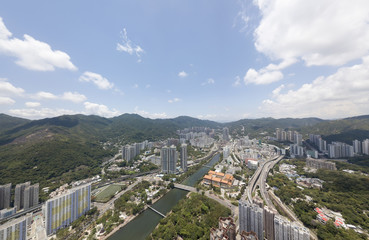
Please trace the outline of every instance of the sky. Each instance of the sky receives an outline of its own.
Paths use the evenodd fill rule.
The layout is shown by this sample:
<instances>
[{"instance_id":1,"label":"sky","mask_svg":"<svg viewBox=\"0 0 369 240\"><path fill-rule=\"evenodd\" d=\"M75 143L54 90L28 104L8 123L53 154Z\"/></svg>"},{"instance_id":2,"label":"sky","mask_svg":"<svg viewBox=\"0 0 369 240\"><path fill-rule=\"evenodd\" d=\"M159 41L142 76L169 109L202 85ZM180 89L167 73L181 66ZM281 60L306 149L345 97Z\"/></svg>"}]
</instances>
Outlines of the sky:
<instances>
[{"instance_id":1,"label":"sky","mask_svg":"<svg viewBox=\"0 0 369 240\"><path fill-rule=\"evenodd\" d=\"M277 118L291 117L295 118L314 117L333 119L369 114L369 1L365 0L243 0L194 0L182 1L176 0L100 1L94 0L66 1L14 1L2 1L0 11L0 113L30 119L38 119L68 114L92 114L110 118L125 113L136 113L148 118L171 118L183 115L222 122L248 118L272 117Z\"/></svg>"}]
</instances>

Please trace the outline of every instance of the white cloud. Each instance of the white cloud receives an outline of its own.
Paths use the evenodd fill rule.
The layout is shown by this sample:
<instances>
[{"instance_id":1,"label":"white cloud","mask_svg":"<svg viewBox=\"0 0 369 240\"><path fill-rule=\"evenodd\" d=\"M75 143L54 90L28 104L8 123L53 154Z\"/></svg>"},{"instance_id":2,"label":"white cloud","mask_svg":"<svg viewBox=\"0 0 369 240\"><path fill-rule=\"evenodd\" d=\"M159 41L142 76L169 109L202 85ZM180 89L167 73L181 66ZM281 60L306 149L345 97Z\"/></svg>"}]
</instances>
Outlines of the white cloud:
<instances>
[{"instance_id":1,"label":"white cloud","mask_svg":"<svg viewBox=\"0 0 369 240\"><path fill-rule=\"evenodd\" d=\"M181 101L181 99L177 98L172 99L168 100L169 103L173 103Z\"/></svg>"},{"instance_id":2,"label":"white cloud","mask_svg":"<svg viewBox=\"0 0 369 240\"><path fill-rule=\"evenodd\" d=\"M89 102L85 102L84 105L85 109L84 113L86 114L90 114L97 115L104 117L112 117L120 115L120 113L118 110L114 109L110 110L106 105L94 103Z\"/></svg>"},{"instance_id":3,"label":"white cloud","mask_svg":"<svg viewBox=\"0 0 369 240\"><path fill-rule=\"evenodd\" d=\"M236 76L235 78L235 82L231 85L235 87L242 85L241 84L241 78L238 76Z\"/></svg>"},{"instance_id":4,"label":"white cloud","mask_svg":"<svg viewBox=\"0 0 369 240\"><path fill-rule=\"evenodd\" d=\"M257 85L261 85L268 84L281 80L283 77L283 75L281 71L265 71L265 72L261 70L257 71L255 69L251 68L247 71L247 72L244 78L244 80L245 84L249 84L252 83Z\"/></svg>"},{"instance_id":5,"label":"white cloud","mask_svg":"<svg viewBox=\"0 0 369 240\"><path fill-rule=\"evenodd\" d=\"M12 38L12 34L6 27L1 17L0 18L0 54L2 54L14 57L18 60L14 61L18 65L30 70L43 71L53 71L57 68L61 68L71 70L77 70L77 69L70 60L70 56L66 53L58 50L53 50L47 43L39 41L28 35L24 33L24 39Z\"/></svg>"},{"instance_id":6,"label":"white cloud","mask_svg":"<svg viewBox=\"0 0 369 240\"><path fill-rule=\"evenodd\" d=\"M62 100L71 101L75 103L83 102L83 101L87 100L87 97L84 95L77 92L65 92L61 95L59 95L59 96L49 92L48 92L41 91L30 97L32 98L40 100Z\"/></svg>"},{"instance_id":7,"label":"white cloud","mask_svg":"<svg viewBox=\"0 0 369 240\"><path fill-rule=\"evenodd\" d=\"M273 96L278 96L280 94L281 90L285 88L285 85L283 84L281 85L272 91Z\"/></svg>"},{"instance_id":8,"label":"white cloud","mask_svg":"<svg viewBox=\"0 0 369 240\"><path fill-rule=\"evenodd\" d=\"M103 90L112 89L114 86L114 84L108 81L109 80L105 78L101 75L96 73L86 71L79 77L79 81L84 82L91 82L97 86L98 88Z\"/></svg>"},{"instance_id":9,"label":"white cloud","mask_svg":"<svg viewBox=\"0 0 369 240\"><path fill-rule=\"evenodd\" d=\"M149 88L152 86L149 84L148 84L144 87Z\"/></svg>"},{"instance_id":10,"label":"white cloud","mask_svg":"<svg viewBox=\"0 0 369 240\"><path fill-rule=\"evenodd\" d=\"M131 55L135 53L138 58L138 62L141 62L141 54L145 52L140 46L135 44L128 38L126 29L124 28L122 32L121 33L122 44L118 43L116 49L119 51L125 52Z\"/></svg>"},{"instance_id":11,"label":"white cloud","mask_svg":"<svg viewBox=\"0 0 369 240\"><path fill-rule=\"evenodd\" d=\"M362 63L349 67L343 67L337 70L337 72L329 76L316 78L312 83L303 85L296 90L290 90L284 94L280 92L284 88L283 84L273 91L273 98L264 100L260 108L261 111L266 115L277 117L310 117L312 116L324 118L335 118L366 114L369 112L369 60L369 56L362 58Z\"/></svg>"},{"instance_id":12,"label":"white cloud","mask_svg":"<svg viewBox=\"0 0 369 240\"><path fill-rule=\"evenodd\" d=\"M33 107L31 108L35 107L39 107L41 104L38 102L27 102L24 104L28 107Z\"/></svg>"},{"instance_id":13,"label":"white cloud","mask_svg":"<svg viewBox=\"0 0 369 240\"><path fill-rule=\"evenodd\" d=\"M87 98L85 95L81 94L80 94L77 92L65 92L61 97L61 99L71 101L77 103L82 102L88 99Z\"/></svg>"},{"instance_id":14,"label":"white cloud","mask_svg":"<svg viewBox=\"0 0 369 240\"><path fill-rule=\"evenodd\" d=\"M140 86L138 84L134 84L133 87L134 88L138 88Z\"/></svg>"},{"instance_id":15,"label":"white cloud","mask_svg":"<svg viewBox=\"0 0 369 240\"><path fill-rule=\"evenodd\" d=\"M255 0L254 2L260 10L262 18L254 33L256 49L274 60L300 59L304 61L307 66L316 65L328 65L339 66L364 56L369 52L369 1L365 0L342 1L330 0L322 0L318 3L314 1L298 0L289 1L283 0Z\"/></svg>"},{"instance_id":16,"label":"white cloud","mask_svg":"<svg viewBox=\"0 0 369 240\"><path fill-rule=\"evenodd\" d=\"M134 110L134 113L138 114L144 117L154 119L160 118L160 119L164 118L168 118L168 116L165 112L161 113L150 113L146 111L142 110L141 110L136 106Z\"/></svg>"},{"instance_id":17,"label":"white cloud","mask_svg":"<svg viewBox=\"0 0 369 240\"><path fill-rule=\"evenodd\" d=\"M217 119L218 116L215 114L206 114L204 115L198 115L197 117L198 119L207 120L212 120Z\"/></svg>"},{"instance_id":18,"label":"white cloud","mask_svg":"<svg viewBox=\"0 0 369 240\"><path fill-rule=\"evenodd\" d=\"M40 119L44 118L53 117L64 115L68 115L77 114L77 112L71 110L63 109L56 109L44 108L36 109L32 108L29 108L25 109L12 109L8 111L12 114L12 115L24 118L35 119Z\"/></svg>"},{"instance_id":19,"label":"white cloud","mask_svg":"<svg viewBox=\"0 0 369 240\"><path fill-rule=\"evenodd\" d=\"M178 76L182 78L184 78L188 76L188 74L184 71L182 71L178 73Z\"/></svg>"},{"instance_id":20,"label":"white cloud","mask_svg":"<svg viewBox=\"0 0 369 240\"><path fill-rule=\"evenodd\" d=\"M4 97L0 96L0 105L11 105L15 103L16 102L12 99L8 97Z\"/></svg>"},{"instance_id":21,"label":"white cloud","mask_svg":"<svg viewBox=\"0 0 369 240\"><path fill-rule=\"evenodd\" d=\"M200 85L204 86L210 84L214 84L215 82L215 80L211 78L208 78L210 79L206 79L208 80L204 82Z\"/></svg>"},{"instance_id":22,"label":"white cloud","mask_svg":"<svg viewBox=\"0 0 369 240\"><path fill-rule=\"evenodd\" d=\"M36 99L46 99L48 100L57 99L58 97L52 93L48 92L41 91L37 93L34 97Z\"/></svg>"},{"instance_id":23,"label":"white cloud","mask_svg":"<svg viewBox=\"0 0 369 240\"><path fill-rule=\"evenodd\" d=\"M7 79L3 78L1 78L0 81L0 94L3 96L12 96L17 95L17 96L21 95L25 92L24 89L15 87L15 86L8 82Z\"/></svg>"}]
</instances>

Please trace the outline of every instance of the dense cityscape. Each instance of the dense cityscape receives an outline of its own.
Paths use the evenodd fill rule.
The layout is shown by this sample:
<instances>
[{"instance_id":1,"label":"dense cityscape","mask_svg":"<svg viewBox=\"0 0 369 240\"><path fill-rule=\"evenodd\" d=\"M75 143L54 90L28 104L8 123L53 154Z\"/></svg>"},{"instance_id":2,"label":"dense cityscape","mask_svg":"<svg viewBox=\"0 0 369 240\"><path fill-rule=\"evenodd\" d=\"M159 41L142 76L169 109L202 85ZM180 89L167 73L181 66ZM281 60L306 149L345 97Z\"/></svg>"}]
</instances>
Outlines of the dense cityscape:
<instances>
[{"instance_id":1,"label":"dense cityscape","mask_svg":"<svg viewBox=\"0 0 369 240\"><path fill-rule=\"evenodd\" d=\"M0 9L0 240L320 240L369 240L369 0L248 0L226 1L207 0L73 1L18 0L1 2Z\"/></svg>"}]
</instances>

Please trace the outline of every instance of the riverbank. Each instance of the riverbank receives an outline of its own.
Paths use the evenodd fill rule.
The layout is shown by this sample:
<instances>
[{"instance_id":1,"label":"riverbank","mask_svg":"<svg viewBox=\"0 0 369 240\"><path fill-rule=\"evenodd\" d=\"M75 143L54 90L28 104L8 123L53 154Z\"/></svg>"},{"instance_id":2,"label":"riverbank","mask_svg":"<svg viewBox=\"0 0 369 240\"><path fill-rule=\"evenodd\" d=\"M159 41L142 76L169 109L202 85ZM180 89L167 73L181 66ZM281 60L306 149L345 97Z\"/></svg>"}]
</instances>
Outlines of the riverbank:
<instances>
[{"instance_id":1,"label":"riverbank","mask_svg":"<svg viewBox=\"0 0 369 240\"><path fill-rule=\"evenodd\" d=\"M127 217L123 223L118 225L115 227L114 227L112 231L106 235L104 235L97 239L101 240L105 240L107 239L123 227L130 222L140 215L142 212L146 211L148 207L147 208L147 204L144 209L139 213L135 215L130 215L132 216ZM153 204L159 200L166 195L169 191L167 192L161 196L153 200L152 199L152 204Z\"/></svg>"}]
</instances>

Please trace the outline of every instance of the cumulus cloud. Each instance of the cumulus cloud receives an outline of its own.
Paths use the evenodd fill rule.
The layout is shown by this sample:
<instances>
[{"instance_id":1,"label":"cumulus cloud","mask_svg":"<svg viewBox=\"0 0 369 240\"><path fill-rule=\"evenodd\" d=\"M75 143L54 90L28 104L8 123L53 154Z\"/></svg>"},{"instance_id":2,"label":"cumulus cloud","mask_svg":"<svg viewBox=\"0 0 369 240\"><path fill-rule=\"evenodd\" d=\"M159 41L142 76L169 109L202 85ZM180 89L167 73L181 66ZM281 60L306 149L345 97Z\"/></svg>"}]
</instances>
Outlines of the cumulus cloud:
<instances>
[{"instance_id":1,"label":"cumulus cloud","mask_svg":"<svg viewBox=\"0 0 369 240\"><path fill-rule=\"evenodd\" d=\"M85 109L84 113L86 114L90 114L97 115L104 117L114 117L120 115L120 113L118 110L114 109L110 110L106 105L89 102L85 102L84 105Z\"/></svg>"},{"instance_id":2,"label":"cumulus cloud","mask_svg":"<svg viewBox=\"0 0 369 240\"><path fill-rule=\"evenodd\" d=\"M23 94L25 92L24 89L16 87L9 82L8 81L6 78L0 78L0 94L3 96L19 96Z\"/></svg>"},{"instance_id":3,"label":"cumulus cloud","mask_svg":"<svg viewBox=\"0 0 369 240\"><path fill-rule=\"evenodd\" d=\"M246 85L251 83L257 85L261 85L268 84L279 81L283 78L283 73L279 70L281 70L291 65L296 62L296 59L286 59L277 65L275 64L270 64L267 66L257 71L255 69L251 68L248 70L244 78L244 81Z\"/></svg>"},{"instance_id":4,"label":"cumulus cloud","mask_svg":"<svg viewBox=\"0 0 369 240\"><path fill-rule=\"evenodd\" d=\"M134 114L135 113L147 118L156 119L168 118L168 116L165 112L159 113L151 113L144 110L141 110L136 106L134 110Z\"/></svg>"},{"instance_id":5,"label":"cumulus cloud","mask_svg":"<svg viewBox=\"0 0 369 240\"><path fill-rule=\"evenodd\" d=\"M108 81L109 80L105 78L101 75L96 73L86 71L79 77L79 81L84 82L91 82L96 85L99 89L105 90L112 89L114 86L114 84Z\"/></svg>"},{"instance_id":6,"label":"cumulus cloud","mask_svg":"<svg viewBox=\"0 0 369 240\"><path fill-rule=\"evenodd\" d=\"M72 110L62 109L38 108L39 109L29 108L28 108L26 109L10 109L9 111L12 115L24 118L33 119L39 119L53 117L64 115L69 115L76 114L78 113Z\"/></svg>"},{"instance_id":7,"label":"cumulus cloud","mask_svg":"<svg viewBox=\"0 0 369 240\"><path fill-rule=\"evenodd\" d=\"M204 82L200 85L204 86L210 84L214 84L215 82L215 80L211 78L208 78L210 79L206 79L208 80Z\"/></svg>"},{"instance_id":8,"label":"cumulus cloud","mask_svg":"<svg viewBox=\"0 0 369 240\"><path fill-rule=\"evenodd\" d=\"M352 66L339 68L336 73L326 77L322 76L317 78L311 83L304 84L296 90L290 90L285 93L280 93L284 87L284 84L274 90L272 99L265 99L259 109L265 114L276 117L308 117L313 116L325 118L334 118L345 117L349 115L356 115L367 114L369 110L369 56L362 58L362 63Z\"/></svg>"},{"instance_id":9,"label":"cumulus cloud","mask_svg":"<svg viewBox=\"0 0 369 240\"><path fill-rule=\"evenodd\" d=\"M296 0L291 1L279 0L255 0L254 2L260 10L262 18L254 33L256 49L274 60L300 59L304 61L307 66L318 65L326 65L339 66L364 56L369 52L369 2L365 0L342 1L328 0L323 0L318 3L314 1Z\"/></svg>"},{"instance_id":10,"label":"cumulus cloud","mask_svg":"<svg viewBox=\"0 0 369 240\"><path fill-rule=\"evenodd\" d=\"M188 74L184 71L182 71L178 73L178 76L182 78L184 78L188 76Z\"/></svg>"},{"instance_id":11,"label":"cumulus cloud","mask_svg":"<svg viewBox=\"0 0 369 240\"><path fill-rule=\"evenodd\" d=\"M122 43L117 43L117 47L116 48L118 51L125 52L131 55L135 53L138 58L138 62L141 62L141 54L145 52L139 45L137 45L130 40L127 35L127 29L126 31L125 27L121 33L121 37Z\"/></svg>"},{"instance_id":12,"label":"cumulus cloud","mask_svg":"<svg viewBox=\"0 0 369 240\"><path fill-rule=\"evenodd\" d=\"M48 92L41 91L30 97L35 99L42 100L62 100L71 101L75 103L83 102L83 101L87 100L87 97L84 95L77 92L65 92L61 95L59 95L59 96L49 92Z\"/></svg>"},{"instance_id":13,"label":"cumulus cloud","mask_svg":"<svg viewBox=\"0 0 369 240\"><path fill-rule=\"evenodd\" d=\"M7 29L4 23L2 18L0 16L0 54L2 54L14 57L17 59L15 63L22 67L30 70L41 71L53 71L57 68L72 70L77 70L77 67L70 61L70 57L67 53L57 50L53 50L49 44L40 41L35 39L30 35L24 34L23 39L12 37L12 33Z\"/></svg>"},{"instance_id":14,"label":"cumulus cloud","mask_svg":"<svg viewBox=\"0 0 369 240\"><path fill-rule=\"evenodd\" d=\"M15 103L16 102L12 99L8 97L1 97L0 95L0 105L11 105Z\"/></svg>"},{"instance_id":15,"label":"cumulus cloud","mask_svg":"<svg viewBox=\"0 0 369 240\"><path fill-rule=\"evenodd\" d=\"M173 103L181 101L181 99L177 98L172 99L168 100L169 103Z\"/></svg>"},{"instance_id":16,"label":"cumulus cloud","mask_svg":"<svg viewBox=\"0 0 369 240\"><path fill-rule=\"evenodd\" d=\"M81 94L80 94L77 92L65 92L61 97L61 99L71 101L77 103L82 102L88 99L87 98L85 95Z\"/></svg>"},{"instance_id":17,"label":"cumulus cloud","mask_svg":"<svg viewBox=\"0 0 369 240\"><path fill-rule=\"evenodd\" d=\"M33 107L31 108L35 107L39 107L41 104L38 102L27 102L24 104L28 107Z\"/></svg>"}]
</instances>

